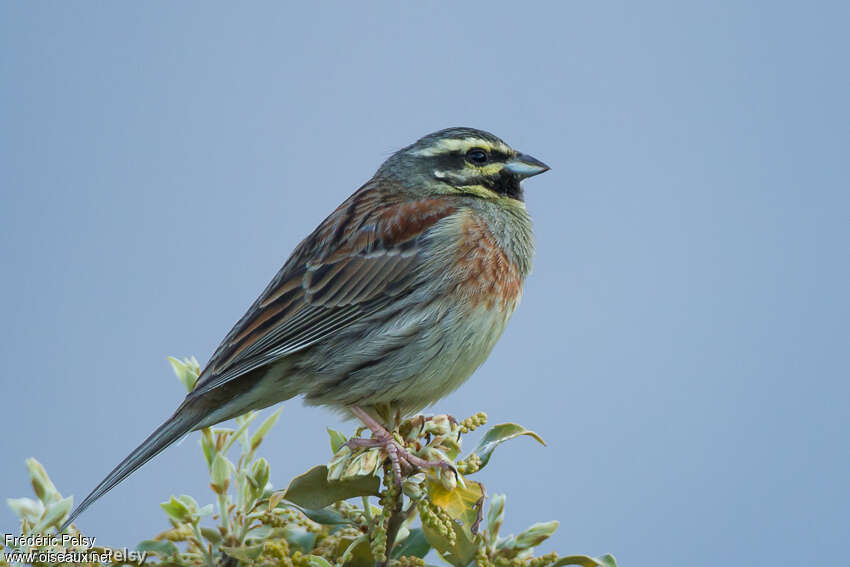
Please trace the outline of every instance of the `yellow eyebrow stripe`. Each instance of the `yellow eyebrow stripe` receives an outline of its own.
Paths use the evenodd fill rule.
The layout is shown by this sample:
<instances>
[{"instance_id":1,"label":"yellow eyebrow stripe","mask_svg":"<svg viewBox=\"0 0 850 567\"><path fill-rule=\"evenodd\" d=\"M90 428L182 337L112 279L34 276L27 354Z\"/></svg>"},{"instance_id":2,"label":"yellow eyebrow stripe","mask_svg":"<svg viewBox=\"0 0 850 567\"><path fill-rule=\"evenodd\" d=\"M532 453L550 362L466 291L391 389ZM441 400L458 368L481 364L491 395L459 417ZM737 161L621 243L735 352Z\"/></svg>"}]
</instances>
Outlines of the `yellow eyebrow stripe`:
<instances>
[{"instance_id":1,"label":"yellow eyebrow stripe","mask_svg":"<svg viewBox=\"0 0 850 567\"><path fill-rule=\"evenodd\" d=\"M508 154L514 152L505 144L501 143L495 144L491 141L475 137L470 137L461 139L453 138L439 140L430 146L411 153L417 156L433 156L455 152L464 152L477 147L490 151L496 151Z\"/></svg>"},{"instance_id":2,"label":"yellow eyebrow stripe","mask_svg":"<svg viewBox=\"0 0 850 567\"><path fill-rule=\"evenodd\" d=\"M434 177L438 179L443 179L450 178L457 182L463 182L468 180L472 180L483 177L488 177L498 175L504 168L506 164L497 162L483 166L477 166L466 163L464 169L452 171L433 170Z\"/></svg>"}]
</instances>

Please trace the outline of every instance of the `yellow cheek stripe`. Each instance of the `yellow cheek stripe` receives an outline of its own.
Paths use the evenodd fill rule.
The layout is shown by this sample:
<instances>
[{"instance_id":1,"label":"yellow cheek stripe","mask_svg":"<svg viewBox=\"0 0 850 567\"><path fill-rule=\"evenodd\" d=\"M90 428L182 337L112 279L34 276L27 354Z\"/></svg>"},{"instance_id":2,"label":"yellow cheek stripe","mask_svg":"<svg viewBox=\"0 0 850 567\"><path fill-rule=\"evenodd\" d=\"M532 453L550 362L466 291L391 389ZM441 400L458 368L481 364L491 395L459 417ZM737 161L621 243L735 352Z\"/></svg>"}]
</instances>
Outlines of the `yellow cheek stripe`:
<instances>
[{"instance_id":1,"label":"yellow cheek stripe","mask_svg":"<svg viewBox=\"0 0 850 567\"><path fill-rule=\"evenodd\" d=\"M488 199L500 199L501 197L495 192L481 185L462 185L455 188L460 192L477 196Z\"/></svg>"},{"instance_id":2,"label":"yellow cheek stripe","mask_svg":"<svg viewBox=\"0 0 850 567\"><path fill-rule=\"evenodd\" d=\"M519 200L509 197L505 195L501 195L481 185L465 185L452 188L460 193L472 195L482 198L488 199L492 201L499 201L500 206L516 212L526 211L525 203Z\"/></svg>"},{"instance_id":3,"label":"yellow cheek stripe","mask_svg":"<svg viewBox=\"0 0 850 567\"><path fill-rule=\"evenodd\" d=\"M494 176L500 173L503 168L505 164L503 163L494 163L481 167L469 165L477 175Z\"/></svg>"}]
</instances>

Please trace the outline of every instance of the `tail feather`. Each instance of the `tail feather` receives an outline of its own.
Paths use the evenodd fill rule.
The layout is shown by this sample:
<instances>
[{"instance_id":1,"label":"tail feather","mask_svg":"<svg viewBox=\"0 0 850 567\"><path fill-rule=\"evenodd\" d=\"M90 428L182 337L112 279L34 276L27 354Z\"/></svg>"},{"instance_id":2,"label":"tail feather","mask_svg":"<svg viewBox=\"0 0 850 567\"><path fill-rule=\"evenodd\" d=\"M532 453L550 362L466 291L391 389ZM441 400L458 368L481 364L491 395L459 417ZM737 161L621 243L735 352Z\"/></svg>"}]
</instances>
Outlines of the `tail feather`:
<instances>
[{"instance_id":1,"label":"tail feather","mask_svg":"<svg viewBox=\"0 0 850 567\"><path fill-rule=\"evenodd\" d=\"M158 428L111 471L74 510L60 528L60 532L65 530L70 524L77 517L98 499L143 465L196 426L200 421L203 415L184 406Z\"/></svg>"}]
</instances>

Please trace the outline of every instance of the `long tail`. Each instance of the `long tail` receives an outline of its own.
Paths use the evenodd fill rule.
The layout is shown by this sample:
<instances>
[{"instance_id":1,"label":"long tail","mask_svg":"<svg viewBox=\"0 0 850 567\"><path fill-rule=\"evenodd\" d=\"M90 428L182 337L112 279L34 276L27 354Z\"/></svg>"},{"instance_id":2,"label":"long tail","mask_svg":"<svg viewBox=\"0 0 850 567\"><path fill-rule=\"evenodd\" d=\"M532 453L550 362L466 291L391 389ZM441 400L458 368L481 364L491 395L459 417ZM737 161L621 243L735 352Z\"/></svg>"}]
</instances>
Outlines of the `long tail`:
<instances>
[{"instance_id":1,"label":"long tail","mask_svg":"<svg viewBox=\"0 0 850 567\"><path fill-rule=\"evenodd\" d=\"M60 532L65 530L75 518L101 497L144 464L199 424L203 416L201 412L193 411L193 408L183 406L176 411L174 415L161 425L109 473L74 510L60 528Z\"/></svg>"}]
</instances>

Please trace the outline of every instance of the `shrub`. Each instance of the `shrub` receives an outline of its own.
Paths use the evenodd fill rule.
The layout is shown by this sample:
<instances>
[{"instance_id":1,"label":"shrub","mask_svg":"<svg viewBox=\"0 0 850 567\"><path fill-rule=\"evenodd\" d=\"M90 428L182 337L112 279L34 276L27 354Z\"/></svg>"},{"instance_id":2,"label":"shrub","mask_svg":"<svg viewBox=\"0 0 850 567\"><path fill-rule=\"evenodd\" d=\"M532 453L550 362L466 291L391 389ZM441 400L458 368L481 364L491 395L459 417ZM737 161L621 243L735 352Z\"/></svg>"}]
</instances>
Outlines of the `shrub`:
<instances>
[{"instance_id":1,"label":"shrub","mask_svg":"<svg viewBox=\"0 0 850 567\"><path fill-rule=\"evenodd\" d=\"M73 565L88 564L230 567L241 565L253 567L364 567L373 565L399 567L425 566L425 558L434 555L455 567L558 567L569 565L616 567L614 557L535 555L533 550L557 530L558 521L536 523L520 534L502 537L500 531L505 512L505 495L492 495L485 515L486 496L482 484L471 478L485 468L498 444L523 435L544 443L536 433L511 422L490 427L474 450L461 458L463 436L486 424L487 416L482 412L461 421L442 415L400 420L386 414L387 423L394 423L394 435L416 456L432 461L442 459L454 464L451 469L405 470L397 480L380 448L352 448L344 434L328 428L332 456L329 464L317 466L292 480L286 490L274 490L269 482L270 464L255 453L280 414L278 409L253 430L258 414L254 411L235 419L236 428L203 428L200 443L210 477L210 486L215 504L200 505L192 496L181 495L161 504L171 527L149 540L141 542L133 552L90 546L73 525L62 536L56 532L71 508L71 498L63 498L37 460L28 458L27 466L36 498L8 499L8 503L20 518L21 534L30 538L7 547L0 564ZM171 358L174 371L189 391L194 385L200 368L194 358L181 361ZM239 455L234 463L228 456L231 448L238 445Z\"/></svg>"}]
</instances>

